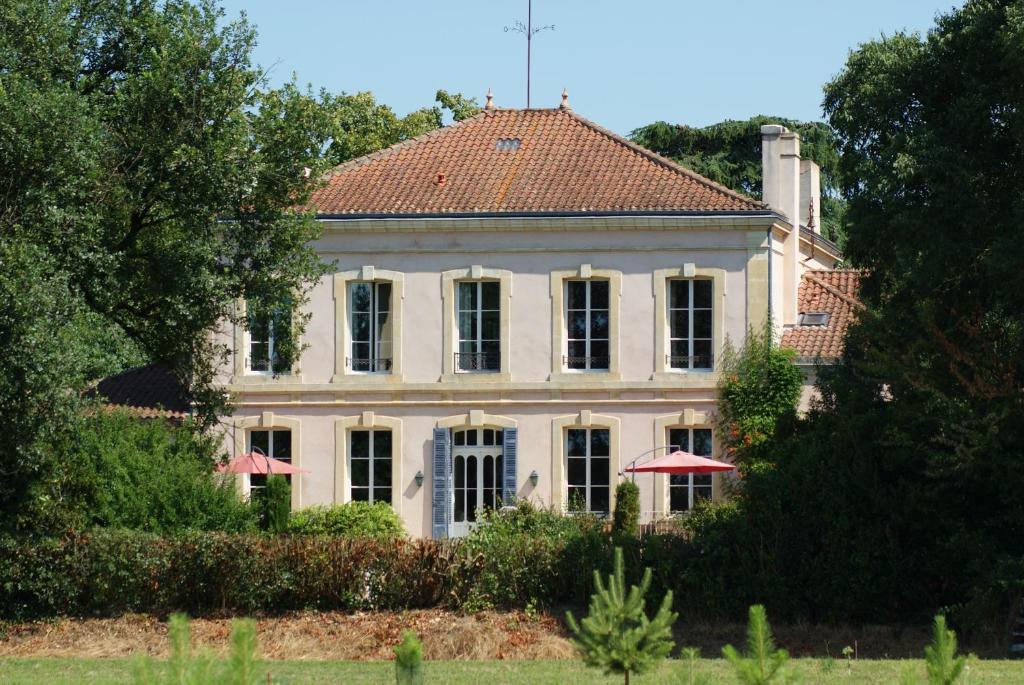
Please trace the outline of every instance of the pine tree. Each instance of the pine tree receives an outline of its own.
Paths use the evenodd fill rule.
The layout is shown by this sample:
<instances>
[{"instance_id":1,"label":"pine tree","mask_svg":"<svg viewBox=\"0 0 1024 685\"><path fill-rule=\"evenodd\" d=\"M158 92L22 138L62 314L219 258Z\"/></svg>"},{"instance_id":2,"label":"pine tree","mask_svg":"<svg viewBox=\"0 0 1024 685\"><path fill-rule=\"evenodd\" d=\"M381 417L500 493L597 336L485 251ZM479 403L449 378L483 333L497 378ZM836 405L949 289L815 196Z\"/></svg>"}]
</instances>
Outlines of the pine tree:
<instances>
[{"instance_id":1,"label":"pine tree","mask_svg":"<svg viewBox=\"0 0 1024 685\"><path fill-rule=\"evenodd\" d=\"M631 673L644 673L669 654L674 645L671 628L679 615L671 611L672 591L666 594L655 617L649 621L645 612L645 597L651 582L651 569L645 570L640 586L632 586L627 594L625 589L624 568L622 549L617 547L614 554L614 571L605 585L598 572L594 571L595 592L591 597L588 616L577 622L571 612L567 612L567 622L575 637L573 641L588 665L602 668L605 673L624 673L624 682L628 685Z\"/></svg>"},{"instance_id":2,"label":"pine tree","mask_svg":"<svg viewBox=\"0 0 1024 685\"><path fill-rule=\"evenodd\" d=\"M402 641L395 649L396 684L401 685L423 685L422 644L412 630L405 630L402 636Z\"/></svg>"},{"instance_id":3,"label":"pine tree","mask_svg":"<svg viewBox=\"0 0 1024 685\"><path fill-rule=\"evenodd\" d=\"M966 657L956 655L957 649L957 641L955 632L946 628L945 616L937 615L934 620L933 629L933 636L931 644L925 647L925 658L929 685L951 685L957 682L963 672L966 662Z\"/></svg>"},{"instance_id":4,"label":"pine tree","mask_svg":"<svg viewBox=\"0 0 1024 685\"><path fill-rule=\"evenodd\" d=\"M721 650L725 658L732 664L742 685L769 685L775 682L792 682L795 676L785 668L790 656L785 649L776 649L764 606L756 605L750 607L747 634L747 654L741 654L730 644Z\"/></svg>"}]
</instances>

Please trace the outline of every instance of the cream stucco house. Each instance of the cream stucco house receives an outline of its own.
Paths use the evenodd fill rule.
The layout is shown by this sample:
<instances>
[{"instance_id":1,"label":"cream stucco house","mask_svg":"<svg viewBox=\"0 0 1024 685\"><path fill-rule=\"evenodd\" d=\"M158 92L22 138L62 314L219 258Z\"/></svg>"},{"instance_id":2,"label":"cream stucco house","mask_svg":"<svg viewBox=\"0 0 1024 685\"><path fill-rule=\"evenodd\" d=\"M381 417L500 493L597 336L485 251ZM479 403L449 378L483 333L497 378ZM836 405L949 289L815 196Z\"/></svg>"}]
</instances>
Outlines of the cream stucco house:
<instances>
[{"instance_id":1,"label":"cream stucco house","mask_svg":"<svg viewBox=\"0 0 1024 685\"><path fill-rule=\"evenodd\" d=\"M841 257L836 247L817 233L818 168L799 157L799 137L779 126L763 127L764 204L720 186L578 116L564 98L559 108L523 110L488 108L470 119L337 167L313 200L324 229L316 248L334 271L312 291L303 357L287 373L272 374L273 327L228 332L234 354L222 381L238 401L225 446L235 455L254 446L307 470L292 481L294 507L361 500L386 501L398 511L413 536L458 536L474 525L478 510L521 497L564 508L609 512L620 471L636 458L647 459L672 446L713 455L717 365L725 340L739 341L770 314L786 330L823 325L820 319L803 321L797 298L805 274L828 273ZM720 496L718 476L638 477L645 519L687 509L699 498Z\"/></svg>"}]
</instances>

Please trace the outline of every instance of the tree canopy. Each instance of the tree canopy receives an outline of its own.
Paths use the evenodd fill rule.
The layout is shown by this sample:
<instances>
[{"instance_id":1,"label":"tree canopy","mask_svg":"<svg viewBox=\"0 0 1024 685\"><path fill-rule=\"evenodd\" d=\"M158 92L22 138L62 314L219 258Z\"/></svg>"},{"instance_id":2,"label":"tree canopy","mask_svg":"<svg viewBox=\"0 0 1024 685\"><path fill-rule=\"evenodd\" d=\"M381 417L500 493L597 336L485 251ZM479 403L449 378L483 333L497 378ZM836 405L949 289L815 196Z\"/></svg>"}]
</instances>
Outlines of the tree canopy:
<instances>
[{"instance_id":1,"label":"tree canopy","mask_svg":"<svg viewBox=\"0 0 1024 685\"><path fill-rule=\"evenodd\" d=\"M14 0L0 4L0 223L0 368L0 432L10 437L0 461L0 513L14 511L47 470L45 443L73 421L85 383L128 364L155 360L172 365L198 404L197 422L210 426L225 407L225 395L212 381L227 352L209 333L224 322L248 325L234 305L244 299L275 311L300 305L325 268L310 244L320 233L312 215L299 211L329 166L440 126L446 109L456 119L472 114L476 101L439 91L439 104L400 118L368 94L315 94L293 82L274 89L251 59L257 32L244 18L229 20L212 0L56 0L52 2ZM285 339L280 354L295 356Z\"/></svg>"},{"instance_id":2,"label":"tree canopy","mask_svg":"<svg viewBox=\"0 0 1024 685\"><path fill-rule=\"evenodd\" d=\"M630 134L634 141L695 171L723 185L756 198L762 197L761 126L765 124L781 124L801 135L801 155L816 162L822 170L822 231L825 237L841 243L844 239L843 217L844 203L839 194L837 141L830 126L821 122L801 122L786 118L760 115L743 121L729 120L704 127L677 125L659 121L637 129Z\"/></svg>"}]
</instances>

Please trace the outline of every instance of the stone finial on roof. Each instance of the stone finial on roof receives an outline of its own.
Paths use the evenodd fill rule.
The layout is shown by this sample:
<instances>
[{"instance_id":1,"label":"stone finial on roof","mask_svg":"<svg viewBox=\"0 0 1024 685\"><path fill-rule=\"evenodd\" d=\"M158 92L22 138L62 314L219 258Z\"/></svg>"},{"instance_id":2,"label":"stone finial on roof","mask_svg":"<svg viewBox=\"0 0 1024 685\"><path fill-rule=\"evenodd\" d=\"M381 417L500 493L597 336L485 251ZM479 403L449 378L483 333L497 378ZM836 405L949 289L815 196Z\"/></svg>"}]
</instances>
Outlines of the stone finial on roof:
<instances>
[{"instance_id":1,"label":"stone finial on roof","mask_svg":"<svg viewBox=\"0 0 1024 685\"><path fill-rule=\"evenodd\" d=\"M493 101L493 94L491 89L489 88L486 95L486 103L484 109L487 110L493 110L497 109L497 108Z\"/></svg>"},{"instance_id":2,"label":"stone finial on roof","mask_svg":"<svg viewBox=\"0 0 1024 685\"><path fill-rule=\"evenodd\" d=\"M568 98L568 93L567 88L563 88L563 91L561 97L561 103L559 107L562 110L570 110L571 108Z\"/></svg>"}]
</instances>

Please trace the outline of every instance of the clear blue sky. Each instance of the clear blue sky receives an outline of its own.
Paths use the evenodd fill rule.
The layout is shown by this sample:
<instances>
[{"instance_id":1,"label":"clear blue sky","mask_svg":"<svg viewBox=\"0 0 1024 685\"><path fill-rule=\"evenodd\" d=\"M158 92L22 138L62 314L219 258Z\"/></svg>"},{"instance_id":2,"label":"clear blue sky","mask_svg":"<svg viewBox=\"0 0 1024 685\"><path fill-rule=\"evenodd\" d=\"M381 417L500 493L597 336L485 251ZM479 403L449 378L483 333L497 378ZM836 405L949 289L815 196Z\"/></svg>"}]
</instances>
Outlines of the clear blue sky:
<instances>
[{"instance_id":1,"label":"clear blue sky","mask_svg":"<svg viewBox=\"0 0 1024 685\"><path fill-rule=\"evenodd\" d=\"M533 26L554 24L556 28L534 36L532 106L557 106L563 86L568 88L573 109L620 134L657 119L697 126L764 113L806 120L821 118L822 86L840 71L850 50L865 41L901 30L926 32L938 12L953 8L953 0L645 0L533 0ZM503 30L517 19L526 20L526 0L334 0L227 0L222 4L229 17L244 10L260 32L256 62L272 68L272 82L288 81L294 71L300 81L335 92L371 91L400 115L432 103L438 87L475 96L482 102L489 86L499 106L522 107L525 103L525 38Z\"/></svg>"}]
</instances>

